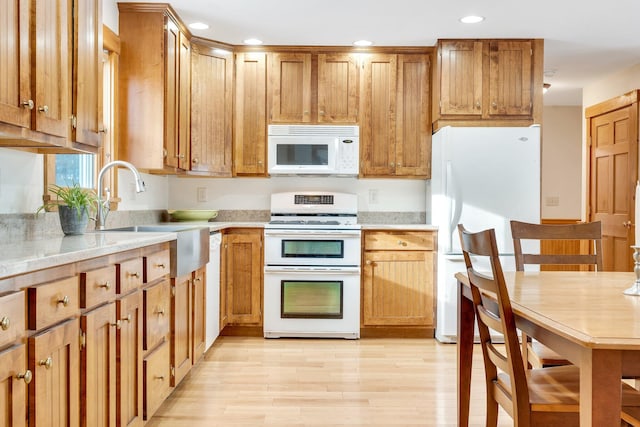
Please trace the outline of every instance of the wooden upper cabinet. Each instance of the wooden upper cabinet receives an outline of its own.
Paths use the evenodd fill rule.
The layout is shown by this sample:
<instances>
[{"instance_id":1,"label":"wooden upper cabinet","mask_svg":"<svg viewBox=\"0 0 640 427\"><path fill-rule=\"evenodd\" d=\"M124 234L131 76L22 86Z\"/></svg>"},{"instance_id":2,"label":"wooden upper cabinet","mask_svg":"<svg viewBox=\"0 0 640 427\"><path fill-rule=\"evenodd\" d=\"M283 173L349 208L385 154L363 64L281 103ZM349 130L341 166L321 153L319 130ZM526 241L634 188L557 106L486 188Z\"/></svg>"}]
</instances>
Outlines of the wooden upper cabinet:
<instances>
[{"instance_id":1,"label":"wooden upper cabinet","mask_svg":"<svg viewBox=\"0 0 640 427\"><path fill-rule=\"evenodd\" d=\"M191 112L191 162L190 171L194 174L226 177L230 177L232 173L231 153L232 145L233 68L233 55L223 55L215 53L214 48L194 43L192 47L192 69Z\"/></svg>"},{"instance_id":2,"label":"wooden upper cabinet","mask_svg":"<svg viewBox=\"0 0 640 427\"><path fill-rule=\"evenodd\" d=\"M103 39L102 16L102 0L74 0L74 36L73 83L73 106L72 141L98 148L101 144L104 126L103 121Z\"/></svg>"},{"instance_id":3,"label":"wooden upper cabinet","mask_svg":"<svg viewBox=\"0 0 640 427\"><path fill-rule=\"evenodd\" d=\"M120 105L119 148L119 159L129 161L140 169L155 173L177 173L189 168L190 160L188 150L189 139L190 53L189 41L169 5L161 4L119 3L119 34L121 42L119 100Z\"/></svg>"},{"instance_id":4,"label":"wooden upper cabinet","mask_svg":"<svg viewBox=\"0 0 640 427\"><path fill-rule=\"evenodd\" d=\"M543 41L538 39L526 40L442 40L438 42L437 64L434 70L433 118L435 130L447 125L462 126L525 126L541 122L542 107Z\"/></svg>"},{"instance_id":5,"label":"wooden upper cabinet","mask_svg":"<svg viewBox=\"0 0 640 427\"><path fill-rule=\"evenodd\" d=\"M270 64L269 83L269 97L271 101L270 122L275 123L305 123L311 121L311 53L270 53L268 59Z\"/></svg>"},{"instance_id":6,"label":"wooden upper cabinet","mask_svg":"<svg viewBox=\"0 0 640 427\"><path fill-rule=\"evenodd\" d=\"M359 74L357 57L352 54L339 54L318 54L318 106L318 123L357 123L358 114Z\"/></svg>"},{"instance_id":7,"label":"wooden upper cabinet","mask_svg":"<svg viewBox=\"0 0 640 427\"><path fill-rule=\"evenodd\" d=\"M267 167L266 160L266 55L262 53L237 53L236 58L236 69L235 76L236 88L235 111L235 127L233 153L233 163L234 175L245 176L266 176Z\"/></svg>"}]
</instances>

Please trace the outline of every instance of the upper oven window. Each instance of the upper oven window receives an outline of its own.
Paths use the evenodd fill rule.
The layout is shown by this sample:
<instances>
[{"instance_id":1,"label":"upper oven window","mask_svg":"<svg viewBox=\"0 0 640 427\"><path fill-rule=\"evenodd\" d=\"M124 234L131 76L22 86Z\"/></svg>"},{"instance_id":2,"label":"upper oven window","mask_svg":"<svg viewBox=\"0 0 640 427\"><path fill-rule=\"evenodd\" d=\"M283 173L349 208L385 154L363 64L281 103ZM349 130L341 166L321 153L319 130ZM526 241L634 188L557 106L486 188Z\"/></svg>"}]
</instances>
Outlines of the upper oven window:
<instances>
[{"instance_id":1,"label":"upper oven window","mask_svg":"<svg viewBox=\"0 0 640 427\"><path fill-rule=\"evenodd\" d=\"M294 239L296 240L283 239L281 243L281 253L283 258L344 258L344 240L314 240Z\"/></svg>"}]
</instances>

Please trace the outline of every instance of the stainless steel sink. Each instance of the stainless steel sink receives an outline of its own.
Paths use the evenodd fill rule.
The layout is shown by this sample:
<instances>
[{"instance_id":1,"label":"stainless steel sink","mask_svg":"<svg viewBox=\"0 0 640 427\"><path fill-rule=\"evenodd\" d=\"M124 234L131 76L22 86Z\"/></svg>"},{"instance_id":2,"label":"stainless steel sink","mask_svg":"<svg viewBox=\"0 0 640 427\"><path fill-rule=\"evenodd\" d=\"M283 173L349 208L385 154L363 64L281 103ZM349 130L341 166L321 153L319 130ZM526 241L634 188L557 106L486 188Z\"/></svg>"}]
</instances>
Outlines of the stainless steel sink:
<instances>
[{"instance_id":1,"label":"stainless steel sink","mask_svg":"<svg viewBox=\"0 0 640 427\"><path fill-rule=\"evenodd\" d=\"M209 240L210 232L208 227L190 225L186 224L152 224L150 225L142 225L123 227L102 230L98 232L167 232L176 233L177 239L172 241L170 246L171 264L171 277L173 278L185 275L205 265L209 262Z\"/></svg>"}]
</instances>

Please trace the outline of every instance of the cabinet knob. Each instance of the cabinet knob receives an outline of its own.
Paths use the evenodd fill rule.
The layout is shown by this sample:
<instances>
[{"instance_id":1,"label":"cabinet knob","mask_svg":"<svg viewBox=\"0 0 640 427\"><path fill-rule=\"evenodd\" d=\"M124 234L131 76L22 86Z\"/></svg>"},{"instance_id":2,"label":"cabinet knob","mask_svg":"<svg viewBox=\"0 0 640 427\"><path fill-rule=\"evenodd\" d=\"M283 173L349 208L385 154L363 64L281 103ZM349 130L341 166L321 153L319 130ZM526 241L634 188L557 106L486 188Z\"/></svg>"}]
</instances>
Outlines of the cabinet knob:
<instances>
[{"instance_id":1,"label":"cabinet knob","mask_svg":"<svg viewBox=\"0 0 640 427\"><path fill-rule=\"evenodd\" d=\"M480 109L481 108L481 104L478 100L475 105L476 109Z\"/></svg>"},{"instance_id":2,"label":"cabinet knob","mask_svg":"<svg viewBox=\"0 0 640 427\"><path fill-rule=\"evenodd\" d=\"M5 316L0 320L0 327L1 329L7 331L5 330L9 329L10 324L10 320L9 317Z\"/></svg>"},{"instance_id":3,"label":"cabinet knob","mask_svg":"<svg viewBox=\"0 0 640 427\"><path fill-rule=\"evenodd\" d=\"M165 375L158 375L160 376L155 376L155 380L156 379L163 381L165 377L163 376Z\"/></svg>"},{"instance_id":4,"label":"cabinet knob","mask_svg":"<svg viewBox=\"0 0 640 427\"><path fill-rule=\"evenodd\" d=\"M103 126L101 126L98 130L99 133L107 133L107 128Z\"/></svg>"},{"instance_id":5,"label":"cabinet knob","mask_svg":"<svg viewBox=\"0 0 640 427\"><path fill-rule=\"evenodd\" d=\"M154 265L158 268L164 269L165 268L165 264L163 263L158 263Z\"/></svg>"},{"instance_id":6,"label":"cabinet knob","mask_svg":"<svg viewBox=\"0 0 640 427\"><path fill-rule=\"evenodd\" d=\"M193 158L192 161L193 164L197 164L199 160L198 160L197 156L196 158Z\"/></svg>"},{"instance_id":7,"label":"cabinet knob","mask_svg":"<svg viewBox=\"0 0 640 427\"><path fill-rule=\"evenodd\" d=\"M165 313L165 312L164 308L160 307L158 307L156 311L156 314L160 315L164 315Z\"/></svg>"},{"instance_id":8,"label":"cabinet knob","mask_svg":"<svg viewBox=\"0 0 640 427\"><path fill-rule=\"evenodd\" d=\"M67 307L69 304L70 300L69 296L66 296L66 295L60 299L57 300L58 305L59 304L61 304L65 307Z\"/></svg>"},{"instance_id":9,"label":"cabinet knob","mask_svg":"<svg viewBox=\"0 0 640 427\"><path fill-rule=\"evenodd\" d=\"M325 112L323 111L319 111L319 115L325 115Z\"/></svg>"},{"instance_id":10,"label":"cabinet knob","mask_svg":"<svg viewBox=\"0 0 640 427\"><path fill-rule=\"evenodd\" d=\"M33 375L31 371L29 370L27 370L23 373L18 373L16 376L17 379L23 379L25 383L25 384L29 384L31 382Z\"/></svg>"},{"instance_id":11,"label":"cabinet knob","mask_svg":"<svg viewBox=\"0 0 640 427\"><path fill-rule=\"evenodd\" d=\"M497 109L497 104L496 102L492 102L492 107L493 109Z\"/></svg>"},{"instance_id":12,"label":"cabinet knob","mask_svg":"<svg viewBox=\"0 0 640 427\"><path fill-rule=\"evenodd\" d=\"M42 105L44 106L38 107L38 111L40 112L47 113L49 108L48 107L47 105Z\"/></svg>"},{"instance_id":13,"label":"cabinet knob","mask_svg":"<svg viewBox=\"0 0 640 427\"><path fill-rule=\"evenodd\" d=\"M372 261L370 260L366 260L365 264L370 265L372 264Z\"/></svg>"},{"instance_id":14,"label":"cabinet knob","mask_svg":"<svg viewBox=\"0 0 640 427\"><path fill-rule=\"evenodd\" d=\"M183 159L185 158L184 154L180 154L176 156L177 158L182 160Z\"/></svg>"},{"instance_id":15,"label":"cabinet knob","mask_svg":"<svg viewBox=\"0 0 640 427\"><path fill-rule=\"evenodd\" d=\"M106 281L105 283L98 285L99 288L103 288L108 291L111 287L111 285L109 281Z\"/></svg>"},{"instance_id":16,"label":"cabinet knob","mask_svg":"<svg viewBox=\"0 0 640 427\"><path fill-rule=\"evenodd\" d=\"M122 323L121 325L121 320L118 320L114 323L110 323L110 326L114 326L117 330L121 329Z\"/></svg>"},{"instance_id":17,"label":"cabinet knob","mask_svg":"<svg viewBox=\"0 0 640 427\"><path fill-rule=\"evenodd\" d=\"M399 240L398 243L399 246L403 246L406 247L407 245L408 244L404 241Z\"/></svg>"},{"instance_id":18,"label":"cabinet knob","mask_svg":"<svg viewBox=\"0 0 640 427\"><path fill-rule=\"evenodd\" d=\"M391 162L390 165L390 167L395 167L395 163L393 162Z\"/></svg>"},{"instance_id":19,"label":"cabinet knob","mask_svg":"<svg viewBox=\"0 0 640 427\"><path fill-rule=\"evenodd\" d=\"M262 160L258 160L257 163L258 165L262 165L263 163L263 161Z\"/></svg>"},{"instance_id":20,"label":"cabinet knob","mask_svg":"<svg viewBox=\"0 0 640 427\"><path fill-rule=\"evenodd\" d=\"M127 274L131 277L138 278L140 277L140 273L138 272L130 272Z\"/></svg>"},{"instance_id":21,"label":"cabinet knob","mask_svg":"<svg viewBox=\"0 0 640 427\"><path fill-rule=\"evenodd\" d=\"M38 363L40 366L44 366L46 369L50 369L52 367L53 363L53 361L51 357L46 357L48 358L39 361Z\"/></svg>"},{"instance_id":22,"label":"cabinet knob","mask_svg":"<svg viewBox=\"0 0 640 427\"><path fill-rule=\"evenodd\" d=\"M129 313L127 316L121 319L124 322L125 321L129 323L130 323L132 319L132 315Z\"/></svg>"},{"instance_id":23,"label":"cabinet knob","mask_svg":"<svg viewBox=\"0 0 640 427\"><path fill-rule=\"evenodd\" d=\"M30 110L33 110L34 106L34 101L30 99L26 101L24 101L20 104L24 107L22 108L26 108Z\"/></svg>"}]
</instances>

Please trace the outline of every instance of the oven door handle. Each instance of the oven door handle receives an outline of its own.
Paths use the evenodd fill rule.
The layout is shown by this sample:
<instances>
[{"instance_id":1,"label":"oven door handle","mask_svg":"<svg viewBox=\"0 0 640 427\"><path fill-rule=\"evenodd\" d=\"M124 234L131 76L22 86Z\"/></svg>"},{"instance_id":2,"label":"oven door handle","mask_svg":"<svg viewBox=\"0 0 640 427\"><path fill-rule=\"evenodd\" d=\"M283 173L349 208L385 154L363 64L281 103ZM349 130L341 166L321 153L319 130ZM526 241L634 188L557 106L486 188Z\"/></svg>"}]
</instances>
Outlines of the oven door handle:
<instances>
[{"instance_id":1,"label":"oven door handle","mask_svg":"<svg viewBox=\"0 0 640 427\"><path fill-rule=\"evenodd\" d=\"M307 274L312 273L344 275L347 274L360 274L360 268L358 267L305 267L269 266L264 266L264 273L295 274Z\"/></svg>"},{"instance_id":2,"label":"oven door handle","mask_svg":"<svg viewBox=\"0 0 640 427\"><path fill-rule=\"evenodd\" d=\"M318 236L327 237L336 237L341 238L352 236L358 236L362 235L360 230L346 230L342 231L330 230L289 230L285 231L279 230L266 230L265 228L264 234L265 236L282 237Z\"/></svg>"}]
</instances>

